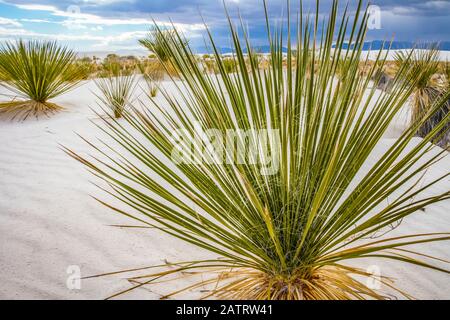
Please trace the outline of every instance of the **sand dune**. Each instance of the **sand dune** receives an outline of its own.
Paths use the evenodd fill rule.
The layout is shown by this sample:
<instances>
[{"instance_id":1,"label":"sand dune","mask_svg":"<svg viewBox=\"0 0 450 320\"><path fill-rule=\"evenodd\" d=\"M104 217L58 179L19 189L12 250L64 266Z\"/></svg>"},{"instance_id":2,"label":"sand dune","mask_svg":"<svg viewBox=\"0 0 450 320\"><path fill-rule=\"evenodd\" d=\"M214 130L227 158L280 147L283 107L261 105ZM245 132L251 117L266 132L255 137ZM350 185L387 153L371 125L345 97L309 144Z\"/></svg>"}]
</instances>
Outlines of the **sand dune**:
<instances>
[{"instance_id":1,"label":"sand dune","mask_svg":"<svg viewBox=\"0 0 450 320\"><path fill-rule=\"evenodd\" d=\"M395 60L396 54L399 53L403 53L407 54L412 51L410 50L412 49L400 49L396 50L389 50L389 51L386 58L388 60ZM371 51L363 51L361 57L363 59L364 59L368 56L370 61L371 60L375 60L378 54L379 54L379 50L375 50ZM444 51L440 50L438 54L437 59L440 61L445 62L450 61L450 51ZM423 49L415 49L416 52L424 51L428 51L427 50Z\"/></svg>"},{"instance_id":2,"label":"sand dune","mask_svg":"<svg viewBox=\"0 0 450 320\"><path fill-rule=\"evenodd\" d=\"M89 121L99 121L89 107L96 108L92 82L88 82L73 91L54 100L67 110L47 119L36 120L31 119L21 123L4 121L0 122L0 134L2 138L0 151L0 299L101 299L130 286L122 275L83 280L81 290L71 290L67 288L67 268L72 265L80 266L83 276L124 269L147 266L163 263L165 258L171 262L207 257L212 255L154 230L110 227L111 224L130 224L130 220L120 217L94 200L89 196L103 194L90 182L93 178L82 166L70 158L58 147L60 143L82 153L89 152L89 148L76 136L75 132L92 139L102 135ZM377 262L383 275L390 275L397 279L397 285L418 298L437 299L450 298L449 275L400 264ZM448 231L450 200L426 208L425 212L419 211L403 222L402 233L411 233ZM390 145L406 124L407 114L405 111L388 131L371 159L374 159ZM120 298L156 299L166 292L163 286L137 290ZM427 253L450 260L450 242L422 246ZM450 159L446 158L427 172L426 180L444 174L450 166ZM427 192L436 193L446 191L448 179ZM367 267L375 262L361 260L353 263L362 267ZM180 280L175 284L179 287L187 284L188 280ZM186 293L185 298L196 298L198 293ZM103 195L102 199L114 201Z\"/></svg>"}]
</instances>

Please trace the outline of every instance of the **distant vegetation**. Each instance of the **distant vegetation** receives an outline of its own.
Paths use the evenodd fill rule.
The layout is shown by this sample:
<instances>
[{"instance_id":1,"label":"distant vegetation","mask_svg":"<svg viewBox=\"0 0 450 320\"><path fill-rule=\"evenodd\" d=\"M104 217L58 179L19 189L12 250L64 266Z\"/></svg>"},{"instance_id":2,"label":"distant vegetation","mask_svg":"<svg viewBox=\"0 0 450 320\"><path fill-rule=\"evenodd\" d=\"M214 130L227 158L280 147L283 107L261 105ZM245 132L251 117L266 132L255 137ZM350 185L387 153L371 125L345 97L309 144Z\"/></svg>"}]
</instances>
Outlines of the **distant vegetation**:
<instances>
[{"instance_id":1,"label":"distant vegetation","mask_svg":"<svg viewBox=\"0 0 450 320\"><path fill-rule=\"evenodd\" d=\"M147 92L152 98L156 95L161 81L170 77L177 78L179 74L172 60L166 51L172 48L164 48L176 34L171 30L160 30L159 34L153 28L145 39L139 40L142 45L150 50L148 57L122 56L112 53L101 59L97 56L77 58L75 53L52 42L27 42L7 43L2 46L0 58L0 76L3 85L15 92L20 100L0 104L1 112L24 118L32 114L37 115L41 113L47 114L62 109L58 106L47 102L47 100L69 90L81 80L84 80L141 74L146 82L148 88ZM409 61L412 69L423 69L428 65L427 74L422 74L421 79L413 96L412 115L414 121L440 96L450 88L450 62L437 61L438 49L431 50L433 56L428 56L419 49ZM193 61L200 66L201 71L210 74L219 74L222 67L225 73L234 73L253 69L268 70L272 63L271 55L258 52L244 53L245 69L238 68L238 62L234 53L219 54L220 59L214 54L193 55L189 50L183 49L185 54L193 56ZM394 60L378 63L371 77L379 89L389 92L393 81L397 74L401 63L407 59L407 53L399 53ZM297 68L296 50L292 50L291 61L288 61L288 55L281 51L279 57L284 68ZM341 80L347 77L349 60L338 60L336 68L336 77ZM358 70L362 75L367 76L375 62L368 60L359 62ZM305 70L308 78L313 68L316 75L324 62L317 59L314 63L314 68L308 63ZM417 134L423 137L434 126L431 120L418 130ZM436 143L445 148L449 147L448 134ZM187 41L180 38L178 42L181 47L187 48ZM441 112L441 117L446 115L449 104L445 104ZM32 79L34 72L43 78ZM38 59L39 55L45 59ZM11 68L15 65L19 68Z\"/></svg>"}]
</instances>

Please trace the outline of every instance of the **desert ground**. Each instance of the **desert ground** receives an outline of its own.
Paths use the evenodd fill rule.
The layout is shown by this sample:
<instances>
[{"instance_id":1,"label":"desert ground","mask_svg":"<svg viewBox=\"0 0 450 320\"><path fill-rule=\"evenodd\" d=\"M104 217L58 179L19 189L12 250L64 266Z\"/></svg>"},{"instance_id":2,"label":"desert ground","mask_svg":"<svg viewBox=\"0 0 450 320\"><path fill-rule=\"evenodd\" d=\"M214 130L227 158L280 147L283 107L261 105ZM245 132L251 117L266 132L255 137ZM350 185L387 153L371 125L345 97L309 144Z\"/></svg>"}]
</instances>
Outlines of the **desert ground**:
<instances>
[{"instance_id":1,"label":"desert ground","mask_svg":"<svg viewBox=\"0 0 450 320\"><path fill-rule=\"evenodd\" d=\"M78 137L77 133L91 140L105 136L94 125L102 122L91 108L99 110L94 93L96 89L93 81L85 81L79 87L53 100L67 109L49 118L29 119L23 122L0 120L0 133L2 140L0 149L0 299L102 299L131 286L122 274L82 280L80 289L71 289L67 286L69 266L79 266L83 277L108 272L197 258L205 258L212 255L153 229L116 227L110 225L128 225L133 223L97 202L92 195L108 202L113 200L91 183L95 178L82 166L63 152L61 145L83 154L90 153L90 147ZM375 264L382 275L394 278L396 285L419 299L448 299L450 295L450 275L400 263L359 260L351 263L365 269ZM450 200L426 207L403 221L401 234L447 231L450 224ZM408 114L406 108L388 130L368 162L367 167L391 145L407 125ZM143 299L157 299L167 292L163 284L150 287L141 288L118 297L122 299L138 298ZM450 261L450 241L417 246L425 253ZM445 174L450 166L450 159L447 157L428 171L422 183ZM449 183L448 178L423 194L427 195L446 191ZM201 293L188 291L179 298L197 298ZM190 279L179 279L175 286L180 288L189 284ZM170 91L173 84L165 81L162 85ZM163 98L160 93L156 99L163 104ZM8 101L7 97L1 96L1 100ZM395 228L391 234L399 233ZM0 93L5 94L5 89L1 89Z\"/></svg>"}]
</instances>

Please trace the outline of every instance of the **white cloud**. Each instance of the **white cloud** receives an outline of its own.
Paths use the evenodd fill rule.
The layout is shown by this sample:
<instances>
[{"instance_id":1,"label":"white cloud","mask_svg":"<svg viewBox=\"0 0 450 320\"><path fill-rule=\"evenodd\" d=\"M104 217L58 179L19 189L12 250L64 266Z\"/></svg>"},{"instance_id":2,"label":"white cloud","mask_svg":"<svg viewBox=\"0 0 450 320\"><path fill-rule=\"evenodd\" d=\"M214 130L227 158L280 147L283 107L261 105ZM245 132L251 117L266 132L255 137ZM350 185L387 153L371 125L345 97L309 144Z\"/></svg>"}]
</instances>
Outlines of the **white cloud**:
<instances>
[{"instance_id":1,"label":"white cloud","mask_svg":"<svg viewBox=\"0 0 450 320\"><path fill-rule=\"evenodd\" d=\"M88 33L80 34L57 34L39 33L21 28L5 28L0 26L0 36L4 38L18 37L41 38L45 38L64 41L93 41L98 42L104 45L107 45L113 42L122 42L130 40L136 40L143 37L147 34L147 30L127 32L120 33L116 35L110 36L93 35Z\"/></svg>"},{"instance_id":2,"label":"white cloud","mask_svg":"<svg viewBox=\"0 0 450 320\"><path fill-rule=\"evenodd\" d=\"M57 23L57 22L44 19L34 19L22 18L19 20L23 22L36 23Z\"/></svg>"},{"instance_id":3,"label":"white cloud","mask_svg":"<svg viewBox=\"0 0 450 320\"><path fill-rule=\"evenodd\" d=\"M18 20L6 18L2 17L0 17L0 25L8 25L17 27L21 27L23 25L17 21Z\"/></svg>"},{"instance_id":4,"label":"white cloud","mask_svg":"<svg viewBox=\"0 0 450 320\"><path fill-rule=\"evenodd\" d=\"M38 11L48 11L52 12L54 11L58 11L56 7L48 5L30 4L16 4L16 7L21 8L19 9Z\"/></svg>"},{"instance_id":5,"label":"white cloud","mask_svg":"<svg viewBox=\"0 0 450 320\"><path fill-rule=\"evenodd\" d=\"M432 9L443 10L450 10L450 2L446 1L439 0L437 1L429 1L423 4L422 6L426 8Z\"/></svg>"},{"instance_id":6,"label":"white cloud","mask_svg":"<svg viewBox=\"0 0 450 320\"><path fill-rule=\"evenodd\" d=\"M100 16L92 14L82 13L78 6L69 6L66 11L60 10L53 6L48 5L30 4L17 4L16 7L26 10L32 10L45 11L50 12L53 16L70 18L71 23L84 24L113 25L139 25L148 24L152 21L149 19L144 19L136 18L126 19L104 18ZM84 2L103 3L101 4L116 2L115 0L86 1Z\"/></svg>"},{"instance_id":7,"label":"white cloud","mask_svg":"<svg viewBox=\"0 0 450 320\"><path fill-rule=\"evenodd\" d=\"M419 13L420 12L417 8L413 7L396 6L390 11L393 13L397 15L404 15L408 16L409 15L415 15Z\"/></svg>"},{"instance_id":8,"label":"white cloud","mask_svg":"<svg viewBox=\"0 0 450 320\"><path fill-rule=\"evenodd\" d=\"M90 25L112 26L123 25L149 25L153 23L152 19L134 18L123 19L113 18L107 18L92 14L82 13L80 9L73 10L80 7L74 6L70 6L67 11L60 10L53 6L46 5L24 4L22 5L15 5L19 8L27 10L38 10L51 12L53 16L69 18L67 20L60 22L63 25L71 28L75 25L81 26ZM196 31L203 30L204 28L203 24L192 24L174 23L175 27L184 32ZM118 2L121 0L85 0L85 2L100 4ZM166 26L170 26L170 23L166 22L156 22L159 24Z\"/></svg>"},{"instance_id":9,"label":"white cloud","mask_svg":"<svg viewBox=\"0 0 450 320\"><path fill-rule=\"evenodd\" d=\"M142 19L136 18L128 19L124 19L104 18L96 15L86 14L72 14L64 12L65 13L58 12L53 15L67 17L75 23L82 24L90 24L110 26L117 25L147 25L151 23L151 19Z\"/></svg>"},{"instance_id":10,"label":"white cloud","mask_svg":"<svg viewBox=\"0 0 450 320\"><path fill-rule=\"evenodd\" d=\"M134 0L83 0L83 2L87 4L102 5L106 5L115 3L126 2L131 2Z\"/></svg>"},{"instance_id":11,"label":"white cloud","mask_svg":"<svg viewBox=\"0 0 450 320\"><path fill-rule=\"evenodd\" d=\"M23 22L36 23L50 23L62 25L68 30L67 32L49 33L41 33L25 29L19 22L9 19L8 20L0 18L0 37L8 39L13 39L18 37L25 38L32 38L73 42L75 46L80 41L86 41L91 43L91 47L106 49L113 47L124 47L137 45L137 40L146 36L149 28L154 22L151 18L146 19L142 18L107 18L92 14L83 13L72 5L66 12L50 5L28 4L15 5L22 10L30 10L47 11L51 16L63 18L62 20L49 18L43 19L19 19ZM174 23L173 26L185 34L186 37L191 38L199 37L201 35L200 31L205 29L203 24ZM117 26L132 26L142 26L142 30L117 32L112 33L102 32L106 27ZM102 4L113 2L117 0L84 0L92 4ZM167 21L155 21L156 24L162 27L172 27L171 23ZM10 27L6 28L1 25Z\"/></svg>"}]
</instances>

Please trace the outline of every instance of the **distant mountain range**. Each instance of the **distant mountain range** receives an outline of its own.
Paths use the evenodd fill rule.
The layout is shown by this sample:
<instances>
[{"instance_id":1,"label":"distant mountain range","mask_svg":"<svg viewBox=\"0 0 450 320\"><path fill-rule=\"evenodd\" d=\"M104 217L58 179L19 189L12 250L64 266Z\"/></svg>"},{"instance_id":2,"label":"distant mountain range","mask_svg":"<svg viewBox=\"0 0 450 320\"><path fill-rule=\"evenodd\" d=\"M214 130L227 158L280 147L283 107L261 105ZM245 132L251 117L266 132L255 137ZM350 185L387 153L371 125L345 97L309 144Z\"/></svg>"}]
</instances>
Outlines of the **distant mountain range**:
<instances>
[{"instance_id":1,"label":"distant mountain range","mask_svg":"<svg viewBox=\"0 0 450 320\"><path fill-rule=\"evenodd\" d=\"M79 56L84 57L86 56L90 57L95 56L101 59L105 58L109 54L114 53L121 56L129 56L144 57L148 55L148 51L144 50L131 50L105 51L99 51L79 52ZM414 47L425 48L429 47L432 43L423 43L416 46L414 42L402 41L394 41L391 45L391 50L410 49ZM391 43L378 40L366 42L365 43L362 49L366 51L370 49L373 50L388 49ZM197 47L191 49L198 54L211 54L212 50L205 47ZM270 46L267 45L253 47L255 51L261 53L270 53ZM450 42L441 42L439 45L439 49L443 51L450 51ZM222 54L230 54L234 52L234 48L224 47L220 47L219 49ZM287 48L283 46L283 52L287 52ZM348 49L348 43L343 47ZM244 53L247 53L247 49L243 49Z\"/></svg>"},{"instance_id":2,"label":"distant mountain range","mask_svg":"<svg viewBox=\"0 0 450 320\"><path fill-rule=\"evenodd\" d=\"M430 47L434 43L418 43L406 41L393 41L391 44L389 41L373 40L375 41L365 42L363 48L366 51L370 49L372 50L389 49L389 46L393 50L407 49L416 48L421 48L425 49ZM441 42L437 44L439 49L445 51L450 51L450 42ZM347 43L344 47L345 49L349 47Z\"/></svg>"},{"instance_id":3,"label":"distant mountain range","mask_svg":"<svg viewBox=\"0 0 450 320\"><path fill-rule=\"evenodd\" d=\"M391 43L380 40L375 40L373 41L365 42L363 48L364 52L370 49L373 50L387 49L391 46L391 50L410 49L414 47L421 48L427 48L433 43L427 43L417 44L413 42L405 41L395 41ZM264 46L260 46L254 47L256 52L265 53L270 53L270 48L269 44ZM446 51L450 51L450 42L441 42L438 46L440 50ZM196 53L202 54L205 53L212 53L212 50L204 47L199 47L194 49ZM234 52L234 48L224 47L218 48L222 54L229 54ZM283 52L287 52L287 48L283 46ZM343 47L348 49L348 43ZM247 49L243 49L244 53L247 53Z\"/></svg>"},{"instance_id":4,"label":"distant mountain range","mask_svg":"<svg viewBox=\"0 0 450 320\"><path fill-rule=\"evenodd\" d=\"M195 53L200 54L212 54L213 52L214 51L210 48L202 47L195 47L197 48L192 48ZM266 45L262 46L256 46L253 48L255 52L262 53L270 53L270 47L269 45ZM234 48L224 47L219 47L218 50L219 50L221 54L230 54L234 52ZM247 54L247 48L243 48L243 52ZM287 48L283 47L283 52L287 52Z\"/></svg>"}]
</instances>

